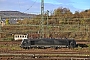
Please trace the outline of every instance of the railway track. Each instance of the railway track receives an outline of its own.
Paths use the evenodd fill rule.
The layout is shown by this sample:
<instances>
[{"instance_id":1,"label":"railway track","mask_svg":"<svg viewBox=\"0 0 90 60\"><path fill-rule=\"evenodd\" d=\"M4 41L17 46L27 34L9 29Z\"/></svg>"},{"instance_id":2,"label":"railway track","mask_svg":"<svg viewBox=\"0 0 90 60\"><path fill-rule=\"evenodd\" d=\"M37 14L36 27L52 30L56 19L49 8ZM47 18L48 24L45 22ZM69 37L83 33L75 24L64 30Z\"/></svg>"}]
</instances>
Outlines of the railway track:
<instances>
[{"instance_id":1,"label":"railway track","mask_svg":"<svg viewBox=\"0 0 90 60\"><path fill-rule=\"evenodd\" d=\"M54 59L64 59L65 60L65 59L78 58L79 59L79 58L85 58L86 59L87 58L89 60L90 59L90 51L87 51L85 52L85 51L74 51L74 50L71 50L70 51L68 50L68 51L67 50L53 50L51 51L49 49L46 49L46 50L41 50L39 49L39 50L38 49L33 51L33 49L32 50L17 50L17 51L13 51L11 50L11 51L5 52L5 51L1 52L1 54L0 54L0 58L4 59L3 58L6 58L7 57L8 59L16 59L16 58L22 58L23 57L23 59L35 59L36 57L37 59L51 59L54 58ZM2 57L4 57L2 58ZM11 57L9 58L9 57ZM64 59L64 58L66 58ZM38 50L38 51L37 50ZM40 50L40 51L39 50Z\"/></svg>"},{"instance_id":2,"label":"railway track","mask_svg":"<svg viewBox=\"0 0 90 60\"><path fill-rule=\"evenodd\" d=\"M8 45L13 44L20 44L22 42L20 41L0 41L0 45L3 44L7 45L10 44Z\"/></svg>"},{"instance_id":3,"label":"railway track","mask_svg":"<svg viewBox=\"0 0 90 60\"><path fill-rule=\"evenodd\" d=\"M5 49L5 50L0 49L0 52L10 52L14 53L12 52L16 53L14 52L19 53L17 52L21 53L25 53L23 52L28 53L37 52L35 53L40 52L38 53L42 52L40 53L45 52L50 52L48 53L52 52L56 52L54 53L59 52L57 53L62 52L66 53L64 52L70 53L74 52L83 53L85 52L90 53L90 50L86 48L78 48L80 49L77 48L73 49L65 48L53 49L54 48L41 49L35 48L29 49L25 49L18 47L21 49L17 50L19 49L15 50L7 49L9 50ZM6 48L5 46L4 48ZM7 48L8 48L8 47L7 46Z\"/></svg>"},{"instance_id":4,"label":"railway track","mask_svg":"<svg viewBox=\"0 0 90 60\"><path fill-rule=\"evenodd\" d=\"M32 50L14 50L4 51L0 51L0 53L5 53L3 52L8 53L23 54L35 54L33 53L38 54L40 54L38 53L43 54L90 54L90 51L84 51L86 50L82 51L74 51L76 50L68 51L70 50L66 51L68 50L64 51L66 50L62 51L60 50L56 51L47 49L45 50L39 50L41 51L37 50L39 51L35 50L34 51Z\"/></svg>"},{"instance_id":5,"label":"railway track","mask_svg":"<svg viewBox=\"0 0 90 60\"><path fill-rule=\"evenodd\" d=\"M90 60L90 58L81 58L69 57L51 57L43 58L39 58L35 57L37 58L25 57L0 57L0 60Z\"/></svg>"},{"instance_id":6,"label":"railway track","mask_svg":"<svg viewBox=\"0 0 90 60\"><path fill-rule=\"evenodd\" d=\"M21 43L21 39L20 41L0 41L0 44L20 44ZM77 43L86 43L84 44L90 43L90 40L76 40Z\"/></svg>"},{"instance_id":7,"label":"railway track","mask_svg":"<svg viewBox=\"0 0 90 60\"><path fill-rule=\"evenodd\" d=\"M51 60L52 59L53 60L58 59L62 60L66 60L69 59L67 60L72 59L82 59L89 60L90 58L90 56L88 55L83 55L73 54L75 55L67 54L69 55L63 54L54 54L50 53L52 54L0 54L0 60L5 59L10 60L14 60L18 59L27 60L31 59L40 60L42 59L47 60Z\"/></svg>"},{"instance_id":8,"label":"railway track","mask_svg":"<svg viewBox=\"0 0 90 60\"><path fill-rule=\"evenodd\" d=\"M36 49L32 49L26 50L28 49L14 50L9 50L5 49L5 50L0 49L0 60L22 60L20 59L25 60L31 60L29 59L34 60L56 60L54 59L59 60L90 60L90 51L85 50L87 49L82 49L82 51L77 51L72 49L62 48L57 50L47 49L43 50L45 49L38 49L34 50ZM19 46L21 42L22 41L0 41L0 45L18 45ZM81 40L79 41L80 40L76 41L78 43L83 44L81 43L85 44L90 43L90 41L84 41L86 40L82 41Z\"/></svg>"},{"instance_id":9,"label":"railway track","mask_svg":"<svg viewBox=\"0 0 90 60\"><path fill-rule=\"evenodd\" d=\"M19 54L68 54L66 55L70 54L75 55L73 54L84 55L90 55L90 52L26 52L22 51L24 52L20 51L22 52L18 51L11 51L7 52L1 52L1 54L4 53L8 53L12 54L10 53Z\"/></svg>"},{"instance_id":10,"label":"railway track","mask_svg":"<svg viewBox=\"0 0 90 60\"><path fill-rule=\"evenodd\" d=\"M90 40L76 40L77 44L90 44Z\"/></svg>"}]
</instances>

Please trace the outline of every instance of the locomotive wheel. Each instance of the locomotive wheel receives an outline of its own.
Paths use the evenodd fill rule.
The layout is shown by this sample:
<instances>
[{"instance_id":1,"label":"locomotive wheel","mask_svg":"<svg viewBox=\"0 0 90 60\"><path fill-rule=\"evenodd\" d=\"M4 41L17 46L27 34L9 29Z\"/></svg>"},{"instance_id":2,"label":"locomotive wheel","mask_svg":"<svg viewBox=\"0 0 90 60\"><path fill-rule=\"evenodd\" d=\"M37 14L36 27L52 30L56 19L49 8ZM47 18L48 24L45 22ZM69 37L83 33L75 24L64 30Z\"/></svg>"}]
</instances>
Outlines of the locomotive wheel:
<instances>
[{"instance_id":1,"label":"locomotive wheel","mask_svg":"<svg viewBox=\"0 0 90 60\"><path fill-rule=\"evenodd\" d=\"M56 50L59 48L57 47L53 48Z\"/></svg>"},{"instance_id":2,"label":"locomotive wheel","mask_svg":"<svg viewBox=\"0 0 90 60\"><path fill-rule=\"evenodd\" d=\"M74 48L74 46L73 42L70 42L70 48Z\"/></svg>"},{"instance_id":3,"label":"locomotive wheel","mask_svg":"<svg viewBox=\"0 0 90 60\"><path fill-rule=\"evenodd\" d=\"M44 49L46 49L46 47L41 47Z\"/></svg>"}]
</instances>

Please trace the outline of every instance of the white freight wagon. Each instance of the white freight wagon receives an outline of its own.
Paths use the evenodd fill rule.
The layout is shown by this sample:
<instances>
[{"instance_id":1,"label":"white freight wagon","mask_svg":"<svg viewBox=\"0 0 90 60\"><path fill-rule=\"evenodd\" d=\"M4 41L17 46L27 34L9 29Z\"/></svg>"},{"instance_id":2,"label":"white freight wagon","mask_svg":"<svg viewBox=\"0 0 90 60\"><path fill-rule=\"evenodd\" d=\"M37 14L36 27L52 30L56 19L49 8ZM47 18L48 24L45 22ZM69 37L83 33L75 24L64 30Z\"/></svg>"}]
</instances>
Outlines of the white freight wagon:
<instances>
[{"instance_id":1,"label":"white freight wagon","mask_svg":"<svg viewBox=\"0 0 90 60\"><path fill-rule=\"evenodd\" d=\"M15 34L14 36L14 40L19 40L28 39L28 35L20 34Z\"/></svg>"}]
</instances>

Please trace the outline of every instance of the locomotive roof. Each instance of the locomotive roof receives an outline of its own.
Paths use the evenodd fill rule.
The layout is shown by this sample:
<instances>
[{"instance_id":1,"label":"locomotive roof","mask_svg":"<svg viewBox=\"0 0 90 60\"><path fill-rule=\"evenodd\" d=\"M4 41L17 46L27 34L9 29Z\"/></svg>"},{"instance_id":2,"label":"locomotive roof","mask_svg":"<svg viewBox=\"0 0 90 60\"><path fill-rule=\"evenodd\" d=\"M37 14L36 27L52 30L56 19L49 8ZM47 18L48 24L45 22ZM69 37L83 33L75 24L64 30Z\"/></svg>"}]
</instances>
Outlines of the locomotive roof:
<instances>
[{"instance_id":1,"label":"locomotive roof","mask_svg":"<svg viewBox=\"0 0 90 60\"><path fill-rule=\"evenodd\" d=\"M39 39L27 39L28 40L34 41L33 40L35 41L36 40L75 40L73 39L61 38L57 39L53 38L43 38Z\"/></svg>"}]
</instances>

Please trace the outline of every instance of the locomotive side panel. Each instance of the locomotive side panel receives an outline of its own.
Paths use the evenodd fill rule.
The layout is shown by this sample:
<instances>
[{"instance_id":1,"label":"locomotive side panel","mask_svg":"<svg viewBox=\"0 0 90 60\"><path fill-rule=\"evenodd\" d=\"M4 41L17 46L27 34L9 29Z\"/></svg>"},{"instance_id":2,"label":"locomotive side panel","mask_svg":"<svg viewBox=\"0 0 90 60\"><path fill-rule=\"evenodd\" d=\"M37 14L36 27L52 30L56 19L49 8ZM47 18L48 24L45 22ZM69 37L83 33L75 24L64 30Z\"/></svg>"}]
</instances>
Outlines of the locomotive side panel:
<instances>
[{"instance_id":1,"label":"locomotive side panel","mask_svg":"<svg viewBox=\"0 0 90 60\"><path fill-rule=\"evenodd\" d=\"M47 39L41 39L39 40L31 41L31 44L32 47L51 47L49 46L54 45L53 40L49 39L51 40ZM34 44L32 44L33 43L34 41Z\"/></svg>"},{"instance_id":2,"label":"locomotive side panel","mask_svg":"<svg viewBox=\"0 0 90 60\"><path fill-rule=\"evenodd\" d=\"M75 40L63 39L35 39L37 40L33 39L24 39L21 44L21 47L56 47L54 48L58 47L62 47L75 48L76 44L76 41Z\"/></svg>"},{"instance_id":3,"label":"locomotive side panel","mask_svg":"<svg viewBox=\"0 0 90 60\"><path fill-rule=\"evenodd\" d=\"M57 39L55 40L54 41L54 45L58 46L59 47L67 47L69 45L68 40L64 39Z\"/></svg>"}]
</instances>

